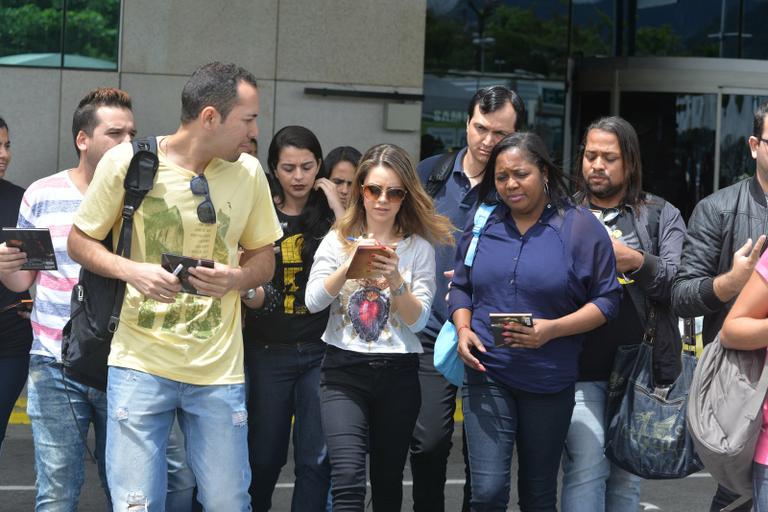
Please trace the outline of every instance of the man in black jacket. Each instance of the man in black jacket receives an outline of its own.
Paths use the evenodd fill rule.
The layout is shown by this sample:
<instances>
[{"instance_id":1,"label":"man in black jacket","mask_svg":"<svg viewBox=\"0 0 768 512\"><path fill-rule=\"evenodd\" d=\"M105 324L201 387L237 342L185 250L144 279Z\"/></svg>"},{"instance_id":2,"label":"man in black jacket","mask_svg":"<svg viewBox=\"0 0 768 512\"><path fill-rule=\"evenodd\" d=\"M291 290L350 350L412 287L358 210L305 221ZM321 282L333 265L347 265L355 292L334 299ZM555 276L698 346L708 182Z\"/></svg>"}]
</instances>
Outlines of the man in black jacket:
<instances>
[{"instance_id":1,"label":"man in black jacket","mask_svg":"<svg viewBox=\"0 0 768 512\"><path fill-rule=\"evenodd\" d=\"M768 226L768 208L765 200L768 189L768 130L765 120L768 115L768 101L759 106L755 114L752 134L749 138L750 153L756 162L755 176L720 190L700 201L695 208L689 221L680 269L672 288L672 299L675 312L682 317L704 316L703 329L703 340L705 345L714 340L736 297L751 275L762 251ZM710 509L714 512L731 503L738 496L719 485ZM739 511L750 511L751 502L735 509Z\"/></svg>"},{"instance_id":2,"label":"man in black jacket","mask_svg":"<svg viewBox=\"0 0 768 512\"><path fill-rule=\"evenodd\" d=\"M618 345L641 344L648 325L650 308L655 309L654 380L657 386L670 385L679 375L681 344L677 317L670 312L671 287L679 264L686 227L678 209L661 198L641 191L642 172L639 141L634 128L621 117L605 117L594 122L585 130L575 173L579 187L577 202L592 209L605 225L611 237L623 292L618 317L587 334L580 360L574 411L563 457L563 479L561 505L563 512L625 512L637 510L640 496L640 478L610 463L604 455L608 382Z\"/></svg>"},{"instance_id":3,"label":"man in black jacket","mask_svg":"<svg viewBox=\"0 0 768 512\"><path fill-rule=\"evenodd\" d=\"M413 492L414 510L418 512L442 512L444 508L444 490L447 460L450 451L457 389L435 370L433 360L435 338L448 315L446 296L454 261L454 247L436 247L436 290L430 318L426 328L419 334L424 350L420 358L419 376L421 389L422 403L411 443L411 465L413 476ZM499 141L509 134L518 131L525 121L525 107L523 101L514 91L502 86L491 86L477 91L469 103L467 114L467 146L457 152L433 156L419 163L418 173L428 192L434 199L437 212L447 216L458 229L463 229L468 220L468 215L477 198L476 185L481 181L491 151ZM465 486L464 509L468 510L468 485Z\"/></svg>"}]
</instances>

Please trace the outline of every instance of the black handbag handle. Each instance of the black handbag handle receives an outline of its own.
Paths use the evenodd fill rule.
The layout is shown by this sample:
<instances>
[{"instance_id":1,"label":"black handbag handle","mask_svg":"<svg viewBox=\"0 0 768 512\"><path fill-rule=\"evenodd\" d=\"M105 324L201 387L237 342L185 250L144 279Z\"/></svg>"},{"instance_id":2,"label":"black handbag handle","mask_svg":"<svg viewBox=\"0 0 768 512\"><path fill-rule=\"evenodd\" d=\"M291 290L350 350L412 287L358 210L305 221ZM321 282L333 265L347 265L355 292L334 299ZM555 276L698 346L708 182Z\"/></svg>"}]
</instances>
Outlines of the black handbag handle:
<instances>
[{"instance_id":1,"label":"black handbag handle","mask_svg":"<svg viewBox=\"0 0 768 512\"><path fill-rule=\"evenodd\" d=\"M645 332L643 338L643 342L648 344L652 346L655 340L657 324L657 309L655 303L652 301L648 301L647 313L646 326Z\"/></svg>"},{"instance_id":2,"label":"black handbag handle","mask_svg":"<svg viewBox=\"0 0 768 512\"><path fill-rule=\"evenodd\" d=\"M690 355L696 356L696 343L695 322L694 318L689 317L683 319L683 331L682 342L683 352Z\"/></svg>"}]
</instances>

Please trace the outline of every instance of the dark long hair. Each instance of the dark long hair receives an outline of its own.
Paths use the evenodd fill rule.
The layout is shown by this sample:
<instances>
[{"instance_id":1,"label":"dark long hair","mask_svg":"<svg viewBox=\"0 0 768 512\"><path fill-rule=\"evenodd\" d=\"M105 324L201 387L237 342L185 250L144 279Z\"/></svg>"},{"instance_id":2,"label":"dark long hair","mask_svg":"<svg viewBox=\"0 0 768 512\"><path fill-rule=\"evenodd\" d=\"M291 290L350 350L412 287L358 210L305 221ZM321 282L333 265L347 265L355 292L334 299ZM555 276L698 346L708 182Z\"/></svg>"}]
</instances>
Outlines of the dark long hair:
<instances>
[{"instance_id":1,"label":"dark long hair","mask_svg":"<svg viewBox=\"0 0 768 512\"><path fill-rule=\"evenodd\" d=\"M350 162L356 169L361 159L362 155L356 148L349 146L340 146L333 149L327 154L324 163L325 173L329 178L335 166L341 162Z\"/></svg>"},{"instance_id":2,"label":"dark long hair","mask_svg":"<svg viewBox=\"0 0 768 512\"><path fill-rule=\"evenodd\" d=\"M478 201L494 204L499 202L495 185L495 165L499 155L506 150L519 149L525 159L536 166L542 173L546 172L550 201L560 212L571 203L568 191L568 182L562 171L553 161L549 155L546 145L538 135L532 132L517 132L507 136L498 143L492 151L484 170L483 177L478 189Z\"/></svg>"},{"instance_id":3,"label":"dark long hair","mask_svg":"<svg viewBox=\"0 0 768 512\"><path fill-rule=\"evenodd\" d=\"M302 291L306 284L317 247L332 225L334 215L323 191L312 189L309 195L308 200L299 217L298 226L302 236L301 257L303 270L295 276L295 283ZM318 173L315 179L327 177L327 173L323 165L322 151L319 141L312 131L304 127L292 125L284 127L276 133L269 146L267 164L268 162L270 188L273 198L278 206L285 201L285 193L277 178L277 166L282 149L286 147L292 147L309 150L315 158L318 166Z\"/></svg>"},{"instance_id":4,"label":"dark long hair","mask_svg":"<svg viewBox=\"0 0 768 512\"><path fill-rule=\"evenodd\" d=\"M618 116L601 117L589 125L584 132L578 155L574 162L574 174L578 189L578 197L589 197L589 191L585 182L582 168L587 139L590 131L595 130L601 130L615 135L618 140L624 170L628 177L627 188L623 203L632 206L642 205L645 201L645 197L642 191L642 167L639 138L635 130L630 123Z\"/></svg>"}]
</instances>

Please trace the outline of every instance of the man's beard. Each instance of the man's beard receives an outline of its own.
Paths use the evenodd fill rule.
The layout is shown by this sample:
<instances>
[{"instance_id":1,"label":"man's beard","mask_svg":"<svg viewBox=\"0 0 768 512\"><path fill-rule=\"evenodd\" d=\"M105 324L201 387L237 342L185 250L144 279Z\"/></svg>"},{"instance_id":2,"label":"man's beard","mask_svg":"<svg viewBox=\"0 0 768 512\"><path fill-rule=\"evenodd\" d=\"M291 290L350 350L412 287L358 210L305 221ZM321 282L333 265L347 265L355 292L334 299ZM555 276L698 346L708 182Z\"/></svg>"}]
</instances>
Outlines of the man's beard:
<instances>
[{"instance_id":1,"label":"man's beard","mask_svg":"<svg viewBox=\"0 0 768 512\"><path fill-rule=\"evenodd\" d=\"M587 187L591 195L600 199L605 199L614 197L622 191L624 185L617 185L610 182L606 185L596 186L592 185L588 180L587 182Z\"/></svg>"}]
</instances>

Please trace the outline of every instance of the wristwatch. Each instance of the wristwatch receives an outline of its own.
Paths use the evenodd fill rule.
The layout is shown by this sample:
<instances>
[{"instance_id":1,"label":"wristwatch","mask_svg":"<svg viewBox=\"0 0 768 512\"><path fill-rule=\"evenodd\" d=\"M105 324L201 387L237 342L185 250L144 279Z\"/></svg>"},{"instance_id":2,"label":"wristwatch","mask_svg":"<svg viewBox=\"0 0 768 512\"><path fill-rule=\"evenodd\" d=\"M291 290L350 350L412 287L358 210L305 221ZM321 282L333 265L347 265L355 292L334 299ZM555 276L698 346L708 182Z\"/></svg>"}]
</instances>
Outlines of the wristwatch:
<instances>
[{"instance_id":1,"label":"wristwatch","mask_svg":"<svg viewBox=\"0 0 768 512\"><path fill-rule=\"evenodd\" d=\"M406 283L404 279L401 284L398 288L391 290L391 295L394 296L399 296L403 294L405 292L406 288Z\"/></svg>"},{"instance_id":2,"label":"wristwatch","mask_svg":"<svg viewBox=\"0 0 768 512\"><path fill-rule=\"evenodd\" d=\"M256 296L257 290L254 288L249 288L242 297L247 300L251 300L255 298Z\"/></svg>"}]
</instances>

